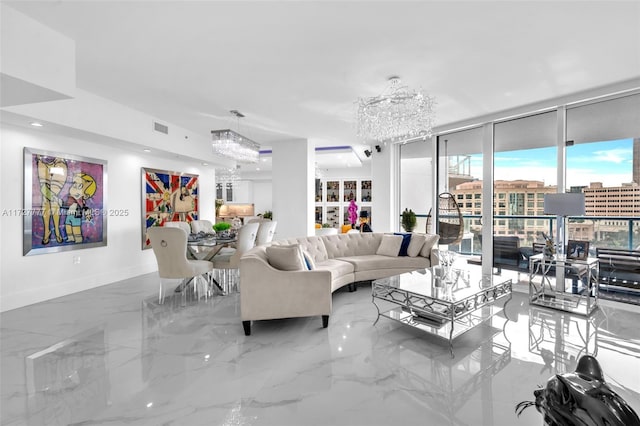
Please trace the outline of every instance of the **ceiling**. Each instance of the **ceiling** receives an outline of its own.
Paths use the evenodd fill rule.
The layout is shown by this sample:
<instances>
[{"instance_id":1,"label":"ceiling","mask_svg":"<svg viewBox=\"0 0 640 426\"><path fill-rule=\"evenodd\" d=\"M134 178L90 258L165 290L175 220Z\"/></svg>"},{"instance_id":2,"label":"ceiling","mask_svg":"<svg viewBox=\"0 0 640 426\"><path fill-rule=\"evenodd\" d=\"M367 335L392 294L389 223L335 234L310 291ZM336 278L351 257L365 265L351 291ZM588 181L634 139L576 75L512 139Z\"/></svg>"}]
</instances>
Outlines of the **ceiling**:
<instances>
[{"instance_id":1,"label":"ceiling","mask_svg":"<svg viewBox=\"0 0 640 426\"><path fill-rule=\"evenodd\" d=\"M212 129L233 128L266 148L283 139L306 138L321 146L364 146L355 136L355 100L382 93L390 76L397 75L411 88L421 88L437 99L436 124L440 126L512 108L640 77L640 1L494 1L137 1L2 1L76 41L77 86L203 135L209 135ZM235 109L246 116L238 120L228 112Z\"/></svg>"}]
</instances>

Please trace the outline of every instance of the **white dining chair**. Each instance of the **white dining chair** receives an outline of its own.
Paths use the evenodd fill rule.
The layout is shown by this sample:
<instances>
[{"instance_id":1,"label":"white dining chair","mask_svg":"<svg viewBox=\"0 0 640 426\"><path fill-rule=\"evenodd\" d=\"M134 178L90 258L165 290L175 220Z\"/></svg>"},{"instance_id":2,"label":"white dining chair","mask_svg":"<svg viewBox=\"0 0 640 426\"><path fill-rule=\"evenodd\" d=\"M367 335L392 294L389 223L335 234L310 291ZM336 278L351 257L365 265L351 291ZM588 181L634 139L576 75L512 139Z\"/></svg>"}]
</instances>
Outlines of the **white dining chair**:
<instances>
[{"instance_id":1,"label":"white dining chair","mask_svg":"<svg viewBox=\"0 0 640 426\"><path fill-rule=\"evenodd\" d=\"M164 227L169 227L178 228L183 230L188 234L192 233L191 232L191 228L188 222L182 221L168 221L164 223Z\"/></svg>"},{"instance_id":2,"label":"white dining chair","mask_svg":"<svg viewBox=\"0 0 640 426\"><path fill-rule=\"evenodd\" d=\"M200 232L208 233L209 234L214 232L213 229L213 224L211 221L202 219L200 220L195 220L191 221L190 226L191 224L191 232L195 234L199 233Z\"/></svg>"},{"instance_id":3,"label":"white dining chair","mask_svg":"<svg viewBox=\"0 0 640 426\"><path fill-rule=\"evenodd\" d=\"M264 220L259 223L259 227L257 233L255 244L256 246L260 246L269 244L273 239L275 234L275 230L277 225L277 221L268 220Z\"/></svg>"},{"instance_id":4,"label":"white dining chair","mask_svg":"<svg viewBox=\"0 0 640 426\"><path fill-rule=\"evenodd\" d=\"M209 290L209 281L210 275L213 269L213 262L202 260L191 260L187 259L187 246L188 234L184 232L176 227L168 227L151 227L147 230L152 249L156 258L160 278L159 303L163 303L165 297L164 290L163 281L177 280L181 280L183 303L186 301L186 284L191 280L194 284L194 290L199 299L201 293L208 298ZM202 279L205 274L208 276L204 283L203 291L199 290L197 283L198 279Z\"/></svg>"},{"instance_id":5,"label":"white dining chair","mask_svg":"<svg viewBox=\"0 0 640 426\"><path fill-rule=\"evenodd\" d=\"M241 227L238 232L235 250L232 252L220 253L213 258L214 277L227 294L231 290L237 291L237 285L239 281L239 262L243 254L254 247L260 223L251 223Z\"/></svg>"}]
</instances>

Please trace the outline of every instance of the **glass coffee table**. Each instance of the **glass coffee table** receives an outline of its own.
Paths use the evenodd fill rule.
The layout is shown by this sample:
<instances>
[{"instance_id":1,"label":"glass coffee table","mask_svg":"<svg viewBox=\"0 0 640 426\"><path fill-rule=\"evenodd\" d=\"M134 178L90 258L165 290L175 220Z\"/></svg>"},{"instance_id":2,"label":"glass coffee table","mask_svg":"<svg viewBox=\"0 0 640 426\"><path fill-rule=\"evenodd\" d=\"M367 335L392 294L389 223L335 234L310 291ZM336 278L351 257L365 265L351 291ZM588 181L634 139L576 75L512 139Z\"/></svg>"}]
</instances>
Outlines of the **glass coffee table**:
<instances>
[{"instance_id":1,"label":"glass coffee table","mask_svg":"<svg viewBox=\"0 0 640 426\"><path fill-rule=\"evenodd\" d=\"M455 338L484 322L503 310L507 301L511 299L512 281L495 276L482 276L480 267L471 266L465 270L455 269L445 276L443 268L437 267L402 274L372 281L372 301L378 310L378 316L374 324L382 317L388 318L448 340L451 348ZM381 309L383 302L390 302L383 304L391 309ZM502 298L505 303L498 303Z\"/></svg>"}]
</instances>

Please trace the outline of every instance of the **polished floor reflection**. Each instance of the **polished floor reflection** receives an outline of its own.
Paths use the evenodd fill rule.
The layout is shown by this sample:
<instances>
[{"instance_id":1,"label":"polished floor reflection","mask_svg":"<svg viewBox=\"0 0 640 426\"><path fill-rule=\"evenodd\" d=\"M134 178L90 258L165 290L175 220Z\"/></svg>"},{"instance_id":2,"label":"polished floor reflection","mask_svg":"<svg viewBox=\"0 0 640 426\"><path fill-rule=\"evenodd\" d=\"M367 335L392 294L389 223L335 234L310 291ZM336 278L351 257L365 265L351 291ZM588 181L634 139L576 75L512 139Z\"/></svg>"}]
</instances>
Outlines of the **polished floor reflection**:
<instances>
[{"instance_id":1,"label":"polished floor reflection","mask_svg":"<svg viewBox=\"0 0 640 426\"><path fill-rule=\"evenodd\" d=\"M320 317L255 322L252 336L245 338L239 318L238 294L190 301L183 307L181 297L169 298L164 305L157 305L157 275L151 274L1 314L1 425L267 425L366 426L408 423L436 425L542 425L541 415L532 407L517 418L514 406L523 400L533 400L533 391L554 374L573 371L581 354L595 355L603 367L608 384L640 413L640 307L604 302L590 319L529 305L526 294L516 291L501 315L454 340L452 358L448 343L384 318L373 327L377 312L371 301L370 288L361 285L356 292L337 291L333 299L333 311L328 329L322 329Z\"/></svg>"}]
</instances>

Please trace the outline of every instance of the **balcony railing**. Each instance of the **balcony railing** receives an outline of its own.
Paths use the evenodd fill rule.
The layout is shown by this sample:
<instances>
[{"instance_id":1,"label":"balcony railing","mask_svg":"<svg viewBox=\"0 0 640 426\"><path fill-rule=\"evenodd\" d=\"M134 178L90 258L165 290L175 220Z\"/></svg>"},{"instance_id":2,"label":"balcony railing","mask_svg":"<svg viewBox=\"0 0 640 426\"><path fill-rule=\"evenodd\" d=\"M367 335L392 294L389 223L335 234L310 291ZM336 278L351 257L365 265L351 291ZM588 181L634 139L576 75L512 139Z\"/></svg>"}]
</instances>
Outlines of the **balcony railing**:
<instances>
[{"instance_id":1,"label":"balcony railing","mask_svg":"<svg viewBox=\"0 0 640 426\"><path fill-rule=\"evenodd\" d=\"M599 247L634 249L640 249L640 217L624 217L583 216L567 218L567 239L590 241L590 252L595 255L595 249ZM521 247L532 246L534 242L544 241L542 233L549 235L555 240L556 226L556 216L538 216L506 215L504 216L494 216L494 235L514 235L519 236ZM463 215L464 221L465 236L462 243L450 249L466 254L480 254L482 250L481 238L479 236L482 231L482 217L478 215ZM416 231L421 232L426 231L427 214L417 214L417 222Z\"/></svg>"}]
</instances>

